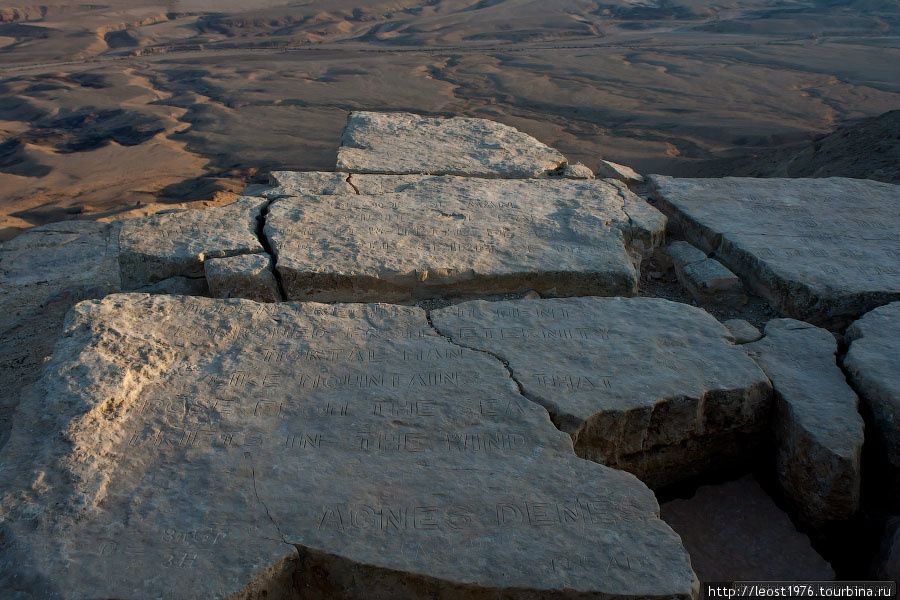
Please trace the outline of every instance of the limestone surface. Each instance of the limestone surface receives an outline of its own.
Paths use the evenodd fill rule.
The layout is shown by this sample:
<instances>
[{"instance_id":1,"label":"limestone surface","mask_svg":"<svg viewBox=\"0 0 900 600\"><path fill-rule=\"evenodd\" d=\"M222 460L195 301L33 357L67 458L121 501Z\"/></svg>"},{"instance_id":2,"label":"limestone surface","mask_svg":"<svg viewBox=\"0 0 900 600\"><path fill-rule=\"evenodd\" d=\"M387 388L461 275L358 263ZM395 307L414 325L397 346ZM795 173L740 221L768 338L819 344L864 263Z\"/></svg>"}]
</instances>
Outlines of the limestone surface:
<instances>
[{"instance_id":1,"label":"limestone surface","mask_svg":"<svg viewBox=\"0 0 900 600\"><path fill-rule=\"evenodd\" d=\"M730 319L723 322L731 334L732 339L738 344L744 344L755 341L761 338L762 334L755 326L743 319Z\"/></svg>"},{"instance_id":2,"label":"limestone surface","mask_svg":"<svg viewBox=\"0 0 900 600\"><path fill-rule=\"evenodd\" d=\"M205 272L211 296L219 298L244 298L261 302L276 302L281 300L270 257L266 254L248 254L230 257L205 260Z\"/></svg>"},{"instance_id":3,"label":"limestone surface","mask_svg":"<svg viewBox=\"0 0 900 600\"><path fill-rule=\"evenodd\" d=\"M262 304L244 300L119 294L75 306L44 377L22 404L11 439L0 459L0 527L0 588L42 598L178 598L247 597L294 562L299 586L335 597L572 598L692 598L698 585L678 536L659 519L656 497L635 476L576 458L568 437L554 427L544 409L522 397L500 361L486 354L458 346L433 331L422 309L388 305Z\"/></svg>"},{"instance_id":4,"label":"limestone surface","mask_svg":"<svg viewBox=\"0 0 900 600\"><path fill-rule=\"evenodd\" d=\"M875 307L900 298L900 239L896 235L900 222L900 186L871 181L840 178L802 179L760 179L754 178L682 179L653 175L651 179L662 208L672 219L672 226L703 251L716 252L717 258L781 312L789 316L827 327L840 327Z\"/></svg>"},{"instance_id":5,"label":"limestone surface","mask_svg":"<svg viewBox=\"0 0 900 600\"><path fill-rule=\"evenodd\" d=\"M619 224L625 219L620 202L611 202L608 189L599 194L591 187L576 195L547 196L540 193L541 187L516 188L517 182L503 182L497 194L464 180L441 186L441 195L425 188L380 195L307 196L278 199L270 208L264 231L277 257L276 264L288 299L327 301L398 301L426 297L536 291L544 296L634 294L637 277ZM513 190L531 190L513 200Z\"/></svg>"},{"instance_id":6,"label":"limestone surface","mask_svg":"<svg viewBox=\"0 0 900 600\"><path fill-rule=\"evenodd\" d=\"M259 195L270 198L275 198L308 194L316 195L321 194L333 194L354 193L353 187L348 183L349 177L347 173L335 172L320 172L312 171L308 172L292 171L272 171L270 175L270 187L260 191Z\"/></svg>"},{"instance_id":7,"label":"limestone surface","mask_svg":"<svg viewBox=\"0 0 900 600\"><path fill-rule=\"evenodd\" d=\"M849 327L846 334L851 343L844 359L844 365L865 406L872 423L871 436L888 467L886 479L895 507L900 508L900 302L894 302L869 312Z\"/></svg>"},{"instance_id":8,"label":"limestone surface","mask_svg":"<svg viewBox=\"0 0 900 600\"><path fill-rule=\"evenodd\" d=\"M557 427L571 435L577 455L632 472L653 487L672 483L711 467L716 461L743 455L767 424L771 389L767 378L741 348L728 342L728 331L709 314L693 306L652 298L615 298L576 298L495 302L471 301L431 312L431 318L437 329L457 343L491 353L505 360L526 396L546 407Z\"/></svg>"},{"instance_id":9,"label":"limestone surface","mask_svg":"<svg viewBox=\"0 0 900 600\"><path fill-rule=\"evenodd\" d=\"M676 274L692 297L700 303L710 305L718 305L735 308L745 305L748 300L744 292L743 286L739 278L719 262L710 258L689 265L680 271L676 270Z\"/></svg>"},{"instance_id":10,"label":"limestone surface","mask_svg":"<svg viewBox=\"0 0 900 600\"><path fill-rule=\"evenodd\" d=\"M564 171L563 176L567 178L578 179L594 179L594 174L589 167L581 163L576 163L572 164L568 164Z\"/></svg>"},{"instance_id":11,"label":"limestone surface","mask_svg":"<svg viewBox=\"0 0 900 600\"><path fill-rule=\"evenodd\" d=\"M818 525L851 518L859 509L861 474L861 453L864 440L864 423L857 410L858 400L835 361L837 346L834 336L826 330L792 319L775 319L766 324L764 338L743 346L762 368L774 386L776 397L773 425L776 443L776 470L779 483L805 520Z\"/></svg>"},{"instance_id":12,"label":"limestone surface","mask_svg":"<svg viewBox=\"0 0 900 600\"><path fill-rule=\"evenodd\" d=\"M609 161L605 160L601 160L596 173L597 177L612 178L630 182L643 182L645 178L630 167Z\"/></svg>"},{"instance_id":13,"label":"limestone surface","mask_svg":"<svg viewBox=\"0 0 900 600\"><path fill-rule=\"evenodd\" d=\"M361 111L351 113L342 137L337 159L337 170L366 173L398 173L449 174L517 178L537 177L551 173L563 173L568 161L562 154L514 128L488 120L458 117L448 118L431 118L409 113L382 113Z\"/></svg>"},{"instance_id":14,"label":"limestone surface","mask_svg":"<svg viewBox=\"0 0 900 600\"><path fill-rule=\"evenodd\" d=\"M691 556L692 564L701 581L832 581L834 572L826 560L813 549L807 536L796 529L788 515L779 508L751 476L722 484L701 486L692 498L668 501L661 505L661 515L680 535Z\"/></svg>"},{"instance_id":15,"label":"limestone surface","mask_svg":"<svg viewBox=\"0 0 900 600\"><path fill-rule=\"evenodd\" d=\"M205 275L203 263L206 259L265 252L257 236L258 220L267 201L257 197L242 197L227 206L154 215L142 218L123 220L119 237L119 258L123 289L131 289L175 276L201 278Z\"/></svg>"},{"instance_id":16,"label":"limestone surface","mask_svg":"<svg viewBox=\"0 0 900 600\"><path fill-rule=\"evenodd\" d=\"M623 183L612 181L577 181L562 179L530 180L509 180L474 178L451 176L395 175L352 174L348 181L357 193L372 195L402 192L414 192L423 197L440 198L455 196L482 200L500 207L507 205L520 206L532 211L532 206L547 205L560 202L576 205L586 201L589 206L602 205L601 213L604 219L622 231L628 251L634 255L637 268L641 259L662 243L665 234L666 220L664 215L632 192ZM327 190L329 186L320 186L319 189ZM315 193L333 193L327 191Z\"/></svg>"}]
</instances>

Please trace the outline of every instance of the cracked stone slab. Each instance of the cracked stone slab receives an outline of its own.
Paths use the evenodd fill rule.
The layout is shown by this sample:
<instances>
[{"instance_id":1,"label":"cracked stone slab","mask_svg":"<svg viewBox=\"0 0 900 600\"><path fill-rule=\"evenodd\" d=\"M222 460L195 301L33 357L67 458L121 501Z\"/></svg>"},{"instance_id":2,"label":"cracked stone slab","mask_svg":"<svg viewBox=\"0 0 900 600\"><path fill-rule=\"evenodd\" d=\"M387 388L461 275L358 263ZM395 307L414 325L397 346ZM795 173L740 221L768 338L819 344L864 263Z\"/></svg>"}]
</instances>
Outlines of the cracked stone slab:
<instances>
[{"instance_id":1,"label":"cracked stone slab","mask_svg":"<svg viewBox=\"0 0 900 600\"><path fill-rule=\"evenodd\" d=\"M577 458L568 437L554 427L544 409L522 397L501 362L484 353L457 346L435 332L422 309L392 305L261 304L250 301L117 293L75 306L43 379L23 403L0 463L0 528L0 588L42 598L175 598L248 597L242 587L284 570L286 554L297 555L294 580L341 598L449 596L457 598L693 598L699 587L679 538L660 518L653 493L633 475Z\"/></svg>"},{"instance_id":2,"label":"cracked stone slab","mask_svg":"<svg viewBox=\"0 0 900 600\"><path fill-rule=\"evenodd\" d=\"M852 383L862 399L871 420L872 429L870 433L888 470L885 477L896 507L900 508L900 429L900 356L900 302L894 302L873 310L855 322L847 329L846 336L851 343L844 359L844 365Z\"/></svg>"},{"instance_id":3,"label":"cracked stone slab","mask_svg":"<svg viewBox=\"0 0 900 600\"><path fill-rule=\"evenodd\" d=\"M800 179L755 178L683 179L654 175L650 178L661 206L672 218L672 225L702 250L716 253L717 258L782 313L821 326L837 328L877 306L900 298L900 241L896 234L900 224L900 186L872 181L841 178Z\"/></svg>"},{"instance_id":4,"label":"cracked stone slab","mask_svg":"<svg viewBox=\"0 0 900 600\"><path fill-rule=\"evenodd\" d=\"M630 471L655 488L696 474L726 459L740 457L758 439L767 422L772 395L769 381L741 347L730 344L728 330L705 311L688 305L652 298L616 298L575 298L494 302L472 301L431 312L436 328L459 344L489 352L506 361L527 397L547 407L556 426L571 435L577 455L604 464Z\"/></svg>"},{"instance_id":5,"label":"cracked stone slab","mask_svg":"<svg viewBox=\"0 0 900 600\"><path fill-rule=\"evenodd\" d=\"M442 118L425 117L409 113L383 113L358 111L351 113L344 131L337 157L337 170L364 173L403 173L471 175L489 177L528 178L563 172L568 161L561 153L512 127L488 120L462 117Z\"/></svg>"},{"instance_id":6,"label":"cracked stone slab","mask_svg":"<svg viewBox=\"0 0 900 600\"><path fill-rule=\"evenodd\" d=\"M451 176L353 174L348 180L357 193L370 195L414 192L421 196L430 197L462 196L494 203L499 206L506 204L525 207L559 201L579 203L589 196L591 205L602 204L602 215L623 232L627 248L636 258L634 262L639 266L641 258L660 245L665 235L666 219L663 214L629 190L625 185L615 181L550 179L534 180L509 180L472 178ZM318 189L327 190L328 186L322 186ZM328 190L315 193L333 193Z\"/></svg>"},{"instance_id":7,"label":"cracked stone slab","mask_svg":"<svg viewBox=\"0 0 900 600\"><path fill-rule=\"evenodd\" d=\"M792 319L773 319L766 324L764 338L743 346L762 368L773 384L776 396L773 426L776 442L776 470L778 481L789 498L795 503L804 519L815 524L851 519L859 509L861 477L861 453L864 440L864 423L857 409L858 399L835 362L837 346L834 336L826 330Z\"/></svg>"},{"instance_id":8,"label":"cracked stone slab","mask_svg":"<svg viewBox=\"0 0 900 600\"><path fill-rule=\"evenodd\" d=\"M281 298L273 271L271 259L268 254L246 254L231 257L210 259L204 262L206 278L211 296L219 298L244 298L261 302L278 302Z\"/></svg>"},{"instance_id":9,"label":"cracked stone slab","mask_svg":"<svg viewBox=\"0 0 900 600\"><path fill-rule=\"evenodd\" d=\"M596 175L599 177L616 179L628 182L642 182L646 179L631 167L605 160L600 160Z\"/></svg>"},{"instance_id":10,"label":"cracked stone slab","mask_svg":"<svg viewBox=\"0 0 900 600\"><path fill-rule=\"evenodd\" d=\"M634 294L638 277L626 248L620 223L626 218L612 189L584 188L579 195L549 196L539 193L542 187L518 187L519 181L486 190L465 179L440 184L441 195L426 187L379 195L307 196L278 199L270 208L264 231L277 258L276 266L288 299L327 301L394 301L450 295L474 295L534 291L546 296ZM531 192L515 196L518 190Z\"/></svg>"},{"instance_id":11,"label":"cracked stone slab","mask_svg":"<svg viewBox=\"0 0 900 600\"><path fill-rule=\"evenodd\" d=\"M133 289L175 276L195 278L205 277L203 263L206 259L265 252L257 236L258 220L268 200L257 197L242 197L226 206L153 215L142 218L123 220L119 237L119 260L123 289Z\"/></svg>"}]
</instances>

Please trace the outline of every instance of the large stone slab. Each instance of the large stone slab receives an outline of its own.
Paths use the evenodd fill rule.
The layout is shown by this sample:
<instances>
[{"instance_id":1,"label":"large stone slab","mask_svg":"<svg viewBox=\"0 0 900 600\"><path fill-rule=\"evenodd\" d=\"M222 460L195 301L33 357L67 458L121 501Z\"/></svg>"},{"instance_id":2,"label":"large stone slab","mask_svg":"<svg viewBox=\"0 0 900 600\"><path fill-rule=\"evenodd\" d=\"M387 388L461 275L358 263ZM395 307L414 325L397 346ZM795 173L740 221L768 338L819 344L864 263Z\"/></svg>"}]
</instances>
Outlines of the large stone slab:
<instances>
[{"instance_id":1,"label":"large stone slab","mask_svg":"<svg viewBox=\"0 0 900 600\"><path fill-rule=\"evenodd\" d=\"M265 577L296 583L295 594L348 598L492 597L519 598L692 598L698 586L678 536L660 520L654 495L632 475L576 458L568 437L554 427L544 409L522 397L498 359L455 345L432 330L422 309L387 305L260 304L245 300L118 294L76 305L42 379L20 408L11 438L0 460L0 588L39 598L213 598L233 593L260 576L253 589L266 589Z\"/></svg>"},{"instance_id":2,"label":"large stone slab","mask_svg":"<svg viewBox=\"0 0 900 600\"><path fill-rule=\"evenodd\" d=\"M33 228L0 245L0 449L5 444L12 414L19 401L22 390L37 380L43 362L51 352L66 313L76 302L89 298L101 297L120 288L118 261L118 225L83 221L65 221Z\"/></svg>"},{"instance_id":3,"label":"large stone slab","mask_svg":"<svg viewBox=\"0 0 900 600\"><path fill-rule=\"evenodd\" d=\"M204 261L209 258L217 258L265 252L257 235L261 214L268 201L257 197L242 197L233 203L220 207L158 214L142 218L123 220L119 237L120 252L119 257L123 289L134 289L146 284L176 276L199 278L204 277Z\"/></svg>"},{"instance_id":4,"label":"large stone slab","mask_svg":"<svg viewBox=\"0 0 900 600\"><path fill-rule=\"evenodd\" d=\"M264 230L277 258L276 263L287 298L326 301L394 301L449 295L482 295L533 290L548 296L634 294L638 277L626 248L620 223L626 219L619 203L589 187L577 195L547 196L536 191L513 198L516 187L495 194L463 180L444 184L440 196L425 188L380 195L306 196L278 199L271 205Z\"/></svg>"},{"instance_id":5,"label":"large stone slab","mask_svg":"<svg viewBox=\"0 0 900 600\"><path fill-rule=\"evenodd\" d=\"M864 440L864 423L857 410L858 400L835 361L837 345L833 335L826 330L792 319L775 319L766 324L764 338L743 346L755 359L772 382L776 395L773 425L776 442L776 470L779 483L805 520L817 525L853 517L859 508L861 476L861 453Z\"/></svg>"},{"instance_id":6,"label":"large stone slab","mask_svg":"<svg viewBox=\"0 0 900 600\"><path fill-rule=\"evenodd\" d=\"M780 509L750 475L740 479L721 484L701 486L691 498L668 501L661 505L661 515L680 535L691 556L692 564L701 581L797 581L801 580L828 581L834 579L834 572L828 562L813 549L808 537L796 529L788 515Z\"/></svg>"},{"instance_id":7,"label":"large stone slab","mask_svg":"<svg viewBox=\"0 0 900 600\"><path fill-rule=\"evenodd\" d=\"M900 508L900 302L893 302L868 313L849 327L846 334L851 343L844 359L844 365L856 390L860 395L870 421L870 437L887 469L884 475L884 486L895 508Z\"/></svg>"},{"instance_id":8,"label":"large stone slab","mask_svg":"<svg viewBox=\"0 0 900 600\"><path fill-rule=\"evenodd\" d=\"M316 195L321 194L338 194L355 193L356 191L349 183L350 177L347 173L337 172L324 172L310 171L306 172L290 171L272 171L269 176L270 186L260 191L259 195L269 198L275 198L308 194Z\"/></svg>"},{"instance_id":9,"label":"large stone slab","mask_svg":"<svg viewBox=\"0 0 900 600\"><path fill-rule=\"evenodd\" d=\"M747 447L767 425L772 390L766 377L740 347L730 344L728 330L705 311L688 305L652 298L571 298L498 302L470 301L430 313L436 328L459 344L488 352L505 360L526 396L546 407L557 427L571 435L577 455L632 472L653 487L672 483L731 459L747 455Z\"/></svg>"},{"instance_id":10,"label":"large stone slab","mask_svg":"<svg viewBox=\"0 0 900 600\"><path fill-rule=\"evenodd\" d=\"M470 175L513 178L534 177L550 174L562 175L568 160L560 153L512 127L488 120L461 117L445 118L431 118L409 113L382 113L359 111L351 113L342 137L337 159L337 170L367 173L409 173Z\"/></svg>"},{"instance_id":11,"label":"large stone slab","mask_svg":"<svg viewBox=\"0 0 900 600\"><path fill-rule=\"evenodd\" d=\"M900 239L896 234L900 224L900 186L871 181L840 178L804 179L759 179L753 178L681 179L655 175L650 177L655 188L655 195L672 219L671 226L682 231L689 241L707 252L716 252L716 257L775 307L786 315L831 328L838 328L872 308L900 298Z\"/></svg>"}]
</instances>

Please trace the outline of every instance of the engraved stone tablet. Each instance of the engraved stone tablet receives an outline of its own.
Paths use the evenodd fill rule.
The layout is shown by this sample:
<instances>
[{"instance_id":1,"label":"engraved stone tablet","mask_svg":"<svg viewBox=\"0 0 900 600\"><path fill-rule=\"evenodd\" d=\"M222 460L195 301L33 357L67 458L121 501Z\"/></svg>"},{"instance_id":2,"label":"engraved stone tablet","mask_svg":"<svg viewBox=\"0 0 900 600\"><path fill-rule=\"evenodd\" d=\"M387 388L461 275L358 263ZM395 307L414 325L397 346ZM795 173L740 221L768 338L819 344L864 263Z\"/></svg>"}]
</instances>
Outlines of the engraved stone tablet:
<instances>
[{"instance_id":1,"label":"engraved stone tablet","mask_svg":"<svg viewBox=\"0 0 900 600\"><path fill-rule=\"evenodd\" d=\"M496 302L472 301L432 312L432 320L437 329L458 344L487 351L505 360L527 396L547 408L558 427L571 435L578 456L634 472L652 487L675 482L721 461L741 457L767 423L772 391L768 379L740 347L730 344L728 330L703 310L683 304L652 298L571 298Z\"/></svg>"},{"instance_id":2,"label":"engraved stone tablet","mask_svg":"<svg viewBox=\"0 0 900 600\"><path fill-rule=\"evenodd\" d=\"M514 128L489 120L459 117L447 118L431 118L409 113L381 113L360 111L351 113L342 137L337 160L337 170L342 171L373 173L416 173L473 175L499 177L536 177L550 173L562 174L568 161L562 154Z\"/></svg>"},{"instance_id":3,"label":"engraved stone tablet","mask_svg":"<svg viewBox=\"0 0 900 600\"><path fill-rule=\"evenodd\" d=\"M251 301L119 294L75 306L43 379L25 399L0 465L0 588L43 598L219 598L239 591L287 555L296 555L295 594L317 589L340 598L498 597L519 598L692 598L697 582L677 535L660 520L655 496L635 476L576 458L568 437L554 427L544 409L522 397L501 362L485 353L457 346L435 332L422 309L387 305L260 304Z\"/></svg>"},{"instance_id":4,"label":"engraved stone tablet","mask_svg":"<svg viewBox=\"0 0 900 600\"><path fill-rule=\"evenodd\" d=\"M331 301L394 301L446 295L480 295L533 290L548 296L634 294L637 276L626 248L620 223L627 219L619 201L613 204L608 196L587 190L580 194L558 196L526 195L513 202L506 194L483 193L465 181L445 190L446 195L414 190L374 196L357 195L309 196L276 199L269 210L264 231L277 257L276 264L288 299Z\"/></svg>"},{"instance_id":5,"label":"engraved stone tablet","mask_svg":"<svg viewBox=\"0 0 900 600\"><path fill-rule=\"evenodd\" d=\"M654 193L673 220L673 225L702 250L716 253L716 257L783 313L822 326L839 328L874 307L900 298L900 239L896 236L900 225L900 186L872 181L840 178L806 179L760 179L754 178L682 179L653 175Z\"/></svg>"},{"instance_id":6,"label":"engraved stone tablet","mask_svg":"<svg viewBox=\"0 0 900 600\"><path fill-rule=\"evenodd\" d=\"M205 275L203 263L206 259L265 252L257 236L258 220L267 200L255 197L243 197L226 206L153 215L148 217L124 220L119 238L120 250L119 257L123 289L131 289L175 276L201 278Z\"/></svg>"}]
</instances>

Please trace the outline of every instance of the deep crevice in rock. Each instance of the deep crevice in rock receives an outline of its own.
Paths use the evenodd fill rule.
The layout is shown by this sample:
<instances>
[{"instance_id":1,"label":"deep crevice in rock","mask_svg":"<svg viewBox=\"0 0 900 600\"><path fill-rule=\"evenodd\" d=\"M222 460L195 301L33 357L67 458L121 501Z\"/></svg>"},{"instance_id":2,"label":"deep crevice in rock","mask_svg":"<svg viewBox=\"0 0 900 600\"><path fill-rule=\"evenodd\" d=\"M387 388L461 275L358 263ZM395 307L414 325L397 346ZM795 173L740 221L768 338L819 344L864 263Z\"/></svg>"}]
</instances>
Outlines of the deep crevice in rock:
<instances>
[{"instance_id":1,"label":"deep crevice in rock","mask_svg":"<svg viewBox=\"0 0 900 600\"><path fill-rule=\"evenodd\" d=\"M261 210L257 220L256 235L265 252L269 255L272 265L272 269L280 299L283 303L287 299L280 273L277 268L277 254L274 250L265 234L264 230L270 207L277 199L273 198L268 200Z\"/></svg>"},{"instance_id":2,"label":"deep crevice in rock","mask_svg":"<svg viewBox=\"0 0 900 600\"><path fill-rule=\"evenodd\" d=\"M357 195L361 195L361 193L357 187L352 183L351 179L353 174L348 172L347 177L345 180L348 185L352 188Z\"/></svg>"}]
</instances>

